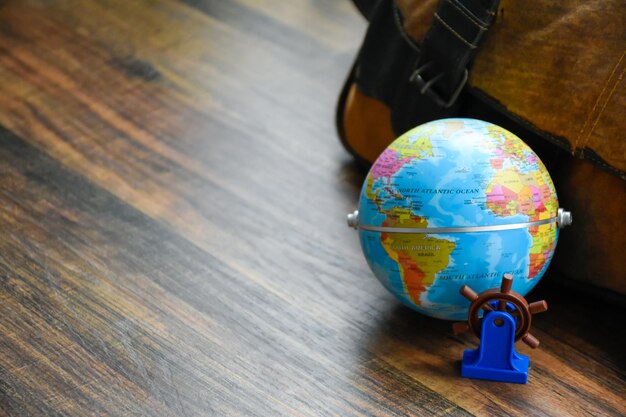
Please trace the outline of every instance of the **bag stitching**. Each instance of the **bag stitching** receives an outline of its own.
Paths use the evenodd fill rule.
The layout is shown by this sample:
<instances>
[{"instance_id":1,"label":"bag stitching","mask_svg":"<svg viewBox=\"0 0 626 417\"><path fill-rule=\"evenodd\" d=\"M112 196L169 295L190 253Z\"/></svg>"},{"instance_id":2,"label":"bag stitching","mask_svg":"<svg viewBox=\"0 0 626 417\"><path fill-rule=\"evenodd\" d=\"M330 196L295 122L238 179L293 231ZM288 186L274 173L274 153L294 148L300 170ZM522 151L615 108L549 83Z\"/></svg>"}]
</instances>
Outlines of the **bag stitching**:
<instances>
[{"instance_id":1,"label":"bag stitching","mask_svg":"<svg viewBox=\"0 0 626 417\"><path fill-rule=\"evenodd\" d=\"M403 39L407 42L410 47L419 53L421 50L415 41L407 34L401 21L401 14L399 9L396 3L392 2L393 15L397 28L401 35Z\"/></svg>"},{"instance_id":2,"label":"bag stitching","mask_svg":"<svg viewBox=\"0 0 626 417\"><path fill-rule=\"evenodd\" d=\"M453 0L447 0L447 3L451 5L455 8L462 14L467 17L470 21L480 29L484 31L488 29L488 27L468 10L462 5Z\"/></svg>"},{"instance_id":3,"label":"bag stitching","mask_svg":"<svg viewBox=\"0 0 626 417\"><path fill-rule=\"evenodd\" d=\"M607 106L613 96L616 89L623 77L626 72L626 65L624 65L623 69L617 78L614 82L611 90L608 94L605 101L588 133L584 142L580 147L586 147L590 139L592 134ZM623 61L624 56L626 53L625 51L618 62L616 68L620 66L621 61ZM615 71L613 71L612 76Z\"/></svg>"},{"instance_id":4,"label":"bag stitching","mask_svg":"<svg viewBox=\"0 0 626 417\"><path fill-rule=\"evenodd\" d=\"M580 141L582 147L584 147L588 141L602 113L613 93L618 83L618 82L615 83L612 90L595 120L593 125L586 136L585 133L589 124L594 118L593 116L596 109L602 101L603 95L613 79L615 74L624 58L626 51L624 51L617 63L612 70L595 102L593 107L590 112L574 143L573 148L577 150ZM622 74L618 78L617 82L623 75L625 73L622 70Z\"/></svg>"},{"instance_id":5,"label":"bag stitching","mask_svg":"<svg viewBox=\"0 0 626 417\"><path fill-rule=\"evenodd\" d=\"M478 46L468 41L464 38L450 26L441 18L438 13L435 13L434 17L445 27L460 40L465 44L471 49L476 49Z\"/></svg>"}]
</instances>

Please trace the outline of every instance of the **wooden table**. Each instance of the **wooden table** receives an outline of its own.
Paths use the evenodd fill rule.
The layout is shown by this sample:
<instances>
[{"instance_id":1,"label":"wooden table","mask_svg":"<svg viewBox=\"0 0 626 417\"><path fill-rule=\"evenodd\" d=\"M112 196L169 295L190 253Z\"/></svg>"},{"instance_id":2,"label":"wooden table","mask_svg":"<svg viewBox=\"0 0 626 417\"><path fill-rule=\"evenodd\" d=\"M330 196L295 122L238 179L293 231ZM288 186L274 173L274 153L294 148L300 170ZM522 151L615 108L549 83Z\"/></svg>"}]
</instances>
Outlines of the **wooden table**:
<instances>
[{"instance_id":1,"label":"wooden table","mask_svg":"<svg viewBox=\"0 0 626 417\"><path fill-rule=\"evenodd\" d=\"M354 208L363 175L340 145L333 126L335 100L366 26L349 1L323 0L147 1L8 0L0 5L0 414L16 416L96 415L140 416L418 415L617 416L626 414L624 310L562 290L549 276L529 298L548 298L552 310L537 318L533 333L543 342L536 352L519 345L520 352L531 355L532 367L527 386L460 379L459 362L463 350L477 345L474 336L453 337L449 322L429 319L400 306L373 277L362 256L355 233L345 226L345 214Z\"/></svg>"}]
</instances>

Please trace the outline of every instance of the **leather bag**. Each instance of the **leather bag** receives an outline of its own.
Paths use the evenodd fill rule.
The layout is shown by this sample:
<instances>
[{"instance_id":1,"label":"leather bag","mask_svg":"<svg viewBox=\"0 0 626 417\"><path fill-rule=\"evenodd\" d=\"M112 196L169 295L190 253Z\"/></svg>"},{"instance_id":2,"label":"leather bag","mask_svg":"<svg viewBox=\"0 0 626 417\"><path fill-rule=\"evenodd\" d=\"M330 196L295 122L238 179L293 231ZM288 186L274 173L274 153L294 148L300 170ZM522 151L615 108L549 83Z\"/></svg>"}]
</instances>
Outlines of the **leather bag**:
<instances>
[{"instance_id":1,"label":"leather bag","mask_svg":"<svg viewBox=\"0 0 626 417\"><path fill-rule=\"evenodd\" d=\"M585 1L461 0L355 0L356 5L369 22L367 33L340 96L337 111L337 128L343 144L362 165L369 166L393 139L413 127L431 120L449 117L471 117L495 123L518 135L537 152L553 177L561 205L573 213L574 224L561 234L553 265L553 278L572 285L582 284L586 290L595 289L608 295L626 295L626 133L626 9L620 0Z\"/></svg>"}]
</instances>

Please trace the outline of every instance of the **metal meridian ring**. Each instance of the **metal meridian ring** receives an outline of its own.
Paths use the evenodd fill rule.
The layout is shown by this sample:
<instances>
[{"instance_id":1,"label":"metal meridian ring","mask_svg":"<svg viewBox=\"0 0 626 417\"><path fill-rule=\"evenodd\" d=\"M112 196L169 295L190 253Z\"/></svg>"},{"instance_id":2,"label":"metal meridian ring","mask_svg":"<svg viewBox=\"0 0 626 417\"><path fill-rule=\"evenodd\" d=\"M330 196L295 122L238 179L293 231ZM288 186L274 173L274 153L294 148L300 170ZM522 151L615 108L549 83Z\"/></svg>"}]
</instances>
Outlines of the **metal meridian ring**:
<instances>
[{"instance_id":1,"label":"metal meridian ring","mask_svg":"<svg viewBox=\"0 0 626 417\"><path fill-rule=\"evenodd\" d=\"M507 230L522 229L546 224L557 223L557 217L537 221L521 223L517 223L501 225L481 226L454 227L442 228L411 228L375 226L359 224L358 228L369 231L385 233L437 234L452 233L486 232Z\"/></svg>"}]
</instances>

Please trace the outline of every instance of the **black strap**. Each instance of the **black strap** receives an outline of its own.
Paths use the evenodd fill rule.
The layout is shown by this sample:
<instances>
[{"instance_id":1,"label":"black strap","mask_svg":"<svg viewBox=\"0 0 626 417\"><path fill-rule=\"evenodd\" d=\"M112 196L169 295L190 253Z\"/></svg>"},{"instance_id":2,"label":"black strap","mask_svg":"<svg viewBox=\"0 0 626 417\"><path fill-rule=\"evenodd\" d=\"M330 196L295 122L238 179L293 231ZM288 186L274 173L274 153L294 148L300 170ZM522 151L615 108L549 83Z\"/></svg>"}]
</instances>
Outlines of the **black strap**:
<instances>
[{"instance_id":1,"label":"black strap","mask_svg":"<svg viewBox=\"0 0 626 417\"><path fill-rule=\"evenodd\" d=\"M362 15L369 21L370 21L373 14L377 5L381 1L377 0L353 0L354 4Z\"/></svg>"},{"instance_id":2,"label":"black strap","mask_svg":"<svg viewBox=\"0 0 626 417\"><path fill-rule=\"evenodd\" d=\"M468 78L468 69L479 45L481 39L493 21L499 4L499 0L442 0L434 16L433 21L421 44L421 51L409 80L417 87L420 94L429 96L439 107L448 108L454 104Z\"/></svg>"}]
</instances>

